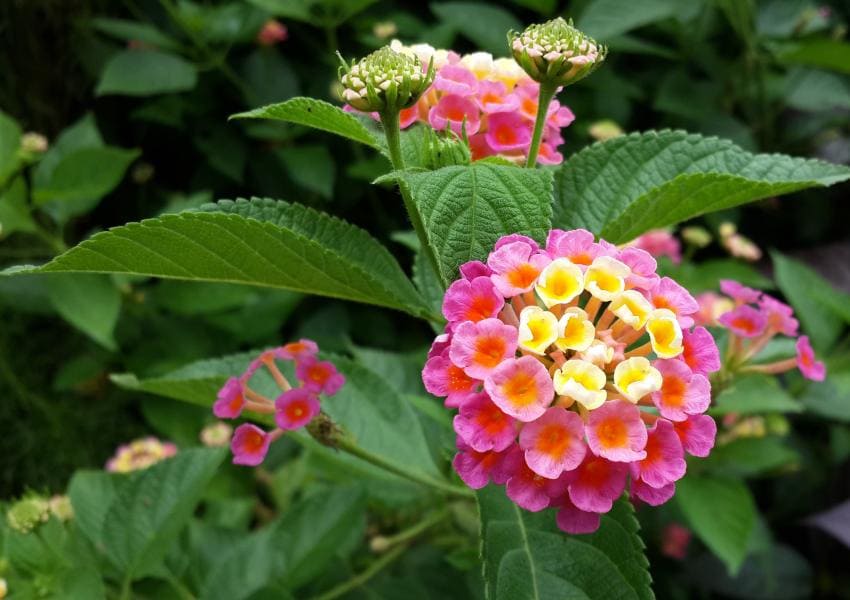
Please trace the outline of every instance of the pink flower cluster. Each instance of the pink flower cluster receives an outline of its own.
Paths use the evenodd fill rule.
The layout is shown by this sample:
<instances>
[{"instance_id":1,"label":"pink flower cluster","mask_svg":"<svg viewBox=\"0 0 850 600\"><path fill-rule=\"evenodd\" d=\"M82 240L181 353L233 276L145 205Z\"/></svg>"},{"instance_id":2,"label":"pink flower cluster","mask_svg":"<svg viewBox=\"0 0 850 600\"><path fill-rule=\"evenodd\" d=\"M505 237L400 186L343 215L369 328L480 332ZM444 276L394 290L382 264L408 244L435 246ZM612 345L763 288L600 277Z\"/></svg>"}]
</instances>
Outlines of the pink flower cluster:
<instances>
[{"instance_id":1,"label":"pink flower cluster","mask_svg":"<svg viewBox=\"0 0 850 600\"><path fill-rule=\"evenodd\" d=\"M145 469L161 461L176 455L178 450L176 445L170 442L164 442L152 436L144 437L118 447L113 457L109 459L105 467L108 472L125 473Z\"/></svg>"},{"instance_id":2,"label":"pink flower cluster","mask_svg":"<svg viewBox=\"0 0 850 600\"><path fill-rule=\"evenodd\" d=\"M417 54L425 69L433 58L436 69L434 83L413 107L403 110L400 116L400 125L403 130L417 122L426 123L439 132L450 129L460 136L465 128L473 160L498 155L520 162L526 158L531 141L537 111L539 84L530 79L513 59L494 59L490 54L482 52L461 56L451 51L437 50L425 43L407 47L395 41L391 46L395 51ZM545 164L560 164L564 158L556 149L564 142L560 130L573 122L574 116L570 109L554 100L549 104L545 128L539 152L538 162Z\"/></svg>"},{"instance_id":3,"label":"pink flower cluster","mask_svg":"<svg viewBox=\"0 0 850 600\"><path fill-rule=\"evenodd\" d=\"M312 340L303 339L266 351L253 361L241 376L229 378L219 392L213 407L214 414L219 418L234 419L240 417L245 410L260 414L273 414L277 428L268 432L252 424L243 424L236 428L231 439L231 447L234 464L254 466L262 463L268 451L270 444L286 432L304 427L318 415L321 409L319 395L333 396L344 385L345 379L331 362L317 360L318 346ZM251 389L250 382L260 368L265 368L275 381L281 392L274 401ZM295 374L300 386L294 388L277 366L276 360L295 361Z\"/></svg>"},{"instance_id":4,"label":"pink flower cluster","mask_svg":"<svg viewBox=\"0 0 850 600\"><path fill-rule=\"evenodd\" d=\"M725 358L728 363L733 363L743 371L776 374L798 367L805 378L816 381L822 381L826 374L825 365L816 359L808 337L799 333L799 324L790 306L763 292L753 289L733 280L721 280L720 288L725 296L708 292L697 297L701 308L697 313L700 323L707 325L723 326L731 334L730 355ZM766 364L750 364L775 336L780 334L797 339L796 345L797 357Z\"/></svg>"},{"instance_id":5,"label":"pink flower cluster","mask_svg":"<svg viewBox=\"0 0 850 600\"><path fill-rule=\"evenodd\" d=\"M657 506L674 495L676 481L686 473L685 453L706 457L715 443L716 423L704 413L712 400L708 374L720 369L719 352L708 329L692 326L699 305L677 282L656 273L657 263L646 251L631 246L621 250L583 230L552 230L543 249L531 238L515 234L501 238L485 262L469 262L460 267L461 278L451 284L444 297L443 313L448 321L446 332L435 339L422 374L427 391L445 399L445 406L459 409L454 421L458 450L453 463L461 479L475 490L493 482L505 485L508 497L529 512L556 507L559 527L570 533L590 533L598 527L600 518L629 485L632 496Z\"/></svg>"},{"instance_id":6,"label":"pink flower cluster","mask_svg":"<svg viewBox=\"0 0 850 600\"><path fill-rule=\"evenodd\" d=\"M644 250L656 258L667 256L675 264L679 264L682 258L680 241L669 231L664 229L658 229L649 231L635 239L627 245Z\"/></svg>"}]
</instances>

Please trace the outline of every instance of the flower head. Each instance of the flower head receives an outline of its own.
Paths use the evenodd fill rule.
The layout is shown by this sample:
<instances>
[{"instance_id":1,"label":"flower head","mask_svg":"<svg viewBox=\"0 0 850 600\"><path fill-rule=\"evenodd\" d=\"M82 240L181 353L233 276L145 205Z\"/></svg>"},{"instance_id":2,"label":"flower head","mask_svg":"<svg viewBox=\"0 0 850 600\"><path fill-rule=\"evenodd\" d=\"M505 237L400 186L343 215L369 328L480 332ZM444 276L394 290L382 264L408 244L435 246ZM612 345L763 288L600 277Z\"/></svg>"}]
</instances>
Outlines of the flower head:
<instances>
[{"instance_id":1,"label":"flower head","mask_svg":"<svg viewBox=\"0 0 850 600\"><path fill-rule=\"evenodd\" d=\"M148 468L154 464L171 457L177 453L177 448L173 443L161 441L154 437L145 437L133 441L125 445L119 446L112 458L106 463L106 471L124 473Z\"/></svg>"},{"instance_id":2,"label":"flower head","mask_svg":"<svg viewBox=\"0 0 850 600\"><path fill-rule=\"evenodd\" d=\"M814 352L809 341L808 336L801 336L797 341L796 345L797 355L797 364L799 369L806 378L816 381L823 381L825 377L826 371L824 363L815 359Z\"/></svg>"},{"instance_id":3,"label":"flower head","mask_svg":"<svg viewBox=\"0 0 850 600\"><path fill-rule=\"evenodd\" d=\"M542 24L531 25L520 33L511 32L508 39L514 58L530 77L536 81L558 86L570 85L584 78L601 65L605 58L607 49L572 26L572 22L559 17Z\"/></svg>"},{"instance_id":4,"label":"flower head","mask_svg":"<svg viewBox=\"0 0 850 600\"><path fill-rule=\"evenodd\" d=\"M390 46L385 46L357 62L349 65L343 61L339 73L340 81L343 87L343 96L347 103L356 109L368 112L397 111L413 106L432 83L435 74L433 62L424 66L419 57L414 54L394 51Z\"/></svg>"},{"instance_id":5,"label":"flower head","mask_svg":"<svg viewBox=\"0 0 850 600\"><path fill-rule=\"evenodd\" d=\"M717 349L707 328L692 329L687 319L697 302L674 281L657 276L655 260L646 252L632 247L619 249L583 230L554 231L549 234L545 248L526 236L514 234L499 239L486 262L468 262L460 268L461 277L448 288L442 309L449 321L446 332L436 338L422 374L426 389L460 410L453 421L459 450L452 465L470 487L479 488L491 481L505 485L507 495L522 508L533 511L558 508L558 522L565 531L588 533L599 525L599 514L609 510L630 479L634 496L658 505L673 496L676 480L684 475L684 451L705 457L713 445L717 425L704 413L710 400L709 373L720 368Z\"/></svg>"}]
</instances>

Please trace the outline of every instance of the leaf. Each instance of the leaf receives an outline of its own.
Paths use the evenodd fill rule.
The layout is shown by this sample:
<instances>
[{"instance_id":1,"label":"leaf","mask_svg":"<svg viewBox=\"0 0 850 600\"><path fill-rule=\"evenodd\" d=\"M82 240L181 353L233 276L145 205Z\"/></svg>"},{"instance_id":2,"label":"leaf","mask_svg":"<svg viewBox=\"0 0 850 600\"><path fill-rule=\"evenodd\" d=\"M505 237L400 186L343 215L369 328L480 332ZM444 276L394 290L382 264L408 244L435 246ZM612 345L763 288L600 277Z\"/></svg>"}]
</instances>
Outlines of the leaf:
<instances>
[{"instance_id":1,"label":"leaf","mask_svg":"<svg viewBox=\"0 0 850 600\"><path fill-rule=\"evenodd\" d=\"M753 267L739 260L731 259L713 259L697 263L689 261L683 261L680 265L660 264L662 274L670 277L694 294L706 291L718 291L720 279L733 279L745 285L761 289L771 289L775 286L772 281L760 273Z\"/></svg>"},{"instance_id":2,"label":"leaf","mask_svg":"<svg viewBox=\"0 0 850 600\"><path fill-rule=\"evenodd\" d=\"M307 22L312 25L321 25L326 28L335 28L366 8L377 0L249 0L250 3L271 13L276 16Z\"/></svg>"},{"instance_id":3,"label":"leaf","mask_svg":"<svg viewBox=\"0 0 850 600\"><path fill-rule=\"evenodd\" d=\"M78 150L65 156L58 162L49 179L41 184L37 183L33 191L33 198L36 204L44 204L51 201L71 202L87 200L98 200L113 190L120 182L130 164L140 155L140 151L109 147L87 148Z\"/></svg>"},{"instance_id":4,"label":"leaf","mask_svg":"<svg viewBox=\"0 0 850 600\"><path fill-rule=\"evenodd\" d=\"M676 499L690 526L701 540L724 562L731 575L737 573L746 557L749 540L756 523L756 509L754 500L747 486L738 479L690 475L677 482Z\"/></svg>"},{"instance_id":5,"label":"leaf","mask_svg":"<svg viewBox=\"0 0 850 600\"><path fill-rule=\"evenodd\" d=\"M96 548L103 550L105 541L103 531L107 511L116 497L117 489L121 476L102 471L90 471L80 470L73 475L68 488L68 492L73 508L75 522L84 535L89 539Z\"/></svg>"},{"instance_id":6,"label":"leaf","mask_svg":"<svg viewBox=\"0 0 850 600\"><path fill-rule=\"evenodd\" d=\"M302 188L318 194L323 198L332 199L335 176L335 167L333 158L325 146L315 145L302 145L297 147L282 148L277 151L277 155L281 160L291 180Z\"/></svg>"},{"instance_id":7,"label":"leaf","mask_svg":"<svg viewBox=\"0 0 850 600\"><path fill-rule=\"evenodd\" d=\"M811 337L813 346L823 353L831 348L839 337L843 328L841 323L850 323L850 296L833 288L831 284L814 271L802 263L776 252L772 252L774 275L780 289L795 309L795 314L802 324L803 331Z\"/></svg>"},{"instance_id":8,"label":"leaf","mask_svg":"<svg viewBox=\"0 0 850 600\"><path fill-rule=\"evenodd\" d=\"M371 147L376 149L380 148L378 140L366 126L356 116L326 102L310 98L298 97L276 104L266 106L249 111L232 115L230 119L273 119L310 127L335 134Z\"/></svg>"},{"instance_id":9,"label":"leaf","mask_svg":"<svg viewBox=\"0 0 850 600\"><path fill-rule=\"evenodd\" d=\"M97 234L43 266L30 268L27 272L83 272L124 273L177 279L245 284L281 288L373 304L406 311L416 316L428 315L428 308L398 264L386 249L364 231L343 221L300 205L268 199L222 201L197 211L169 214L116 228Z\"/></svg>"},{"instance_id":10,"label":"leaf","mask_svg":"<svg viewBox=\"0 0 850 600\"><path fill-rule=\"evenodd\" d=\"M627 242L650 229L668 226L706 213L724 209L760 199L812 187L827 186L850 179L850 167L774 154L750 154L728 141L679 131L665 131L630 134L592 145L572 157L556 171L553 225L564 229L587 228L613 243Z\"/></svg>"},{"instance_id":11,"label":"leaf","mask_svg":"<svg viewBox=\"0 0 850 600\"><path fill-rule=\"evenodd\" d=\"M37 230L37 226L30 213L26 181L24 177L18 176L4 190L0 185L0 239L18 231L32 233Z\"/></svg>"},{"instance_id":12,"label":"leaf","mask_svg":"<svg viewBox=\"0 0 850 600\"><path fill-rule=\"evenodd\" d=\"M806 388L800 399L808 412L832 420L850 423L850 373L846 370L837 370L833 368L833 364L829 363L827 367L828 378L822 382L810 382Z\"/></svg>"},{"instance_id":13,"label":"leaf","mask_svg":"<svg viewBox=\"0 0 850 600\"><path fill-rule=\"evenodd\" d=\"M647 599L654 597L643 543L638 534L639 527L631 505L626 499L619 500L608 514L602 515L600 529L592 535L569 536L556 528L553 511L530 513L522 510L507 498L502 488L490 485L477 493L481 520L482 556L484 563L485 595L488 600L539 600L552 598Z\"/></svg>"},{"instance_id":14,"label":"leaf","mask_svg":"<svg viewBox=\"0 0 850 600\"><path fill-rule=\"evenodd\" d=\"M467 166L452 166L429 172L404 171L394 174L406 182L420 211L430 243L436 252L444 280L452 281L456 276L458 266L466 261L486 258L499 237L511 233L526 234L540 241L544 239L550 227L552 183L550 171L540 169L530 169L477 162Z\"/></svg>"},{"instance_id":15,"label":"leaf","mask_svg":"<svg viewBox=\"0 0 850 600\"><path fill-rule=\"evenodd\" d=\"M95 29L113 37L126 41L139 41L166 50L179 50L180 44L172 38L150 24L125 19L109 18L92 18L88 21Z\"/></svg>"},{"instance_id":16,"label":"leaf","mask_svg":"<svg viewBox=\"0 0 850 600\"><path fill-rule=\"evenodd\" d=\"M299 95L300 91L298 78L290 62L280 53L269 48L258 48L247 57L243 63L242 70L248 88L245 92L245 100L248 106L265 105L283 101Z\"/></svg>"},{"instance_id":17,"label":"leaf","mask_svg":"<svg viewBox=\"0 0 850 600\"><path fill-rule=\"evenodd\" d=\"M120 311L121 301L120 293L109 277L96 275L68 274L58 274L47 277L47 292L52 305L63 318L76 328L109 350L116 350L117 346L113 335Z\"/></svg>"},{"instance_id":18,"label":"leaf","mask_svg":"<svg viewBox=\"0 0 850 600\"><path fill-rule=\"evenodd\" d=\"M225 457L224 449L197 449L183 450L174 457L120 481L115 499L110 506L103 523L103 541L105 554L127 577L135 579L152 573L170 549L170 545L190 518L208 483Z\"/></svg>"},{"instance_id":19,"label":"leaf","mask_svg":"<svg viewBox=\"0 0 850 600\"><path fill-rule=\"evenodd\" d=\"M773 436L767 437L742 437L714 448L708 458L702 463L704 467L718 474L729 475L735 475L745 477L763 475L800 462L800 455L790 447L787 440Z\"/></svg>"},{"instance_id":20,"label":"leaf","mask_svg":"<svg viewBox=\"0 0 850 600\"><path fill-rule=\"evenodd\" d=\"M156 50L124 50L114 55L105 66L95 91L98 96L111 95L147 96L164 93L180 92L193 89L197 82L197 73L193 64L176 55Z\"/></svg>"},{"instance_id":21,"label":"leaf","mask_svg":"<svg viewBox=\"0 0 850 600\"><path fill-rule=\"evenodd\" d=\"M850 75L850 43L830 38L812 38L797 42L790 42L777 47L775 51L779 62L787 64L797 64L832 70Z\"/></svg>"},{"instance_id":22,"label":"leaf","mask_svg":"<svg viewBox=\"0 0 850 600\"><path fill-rule=\"evenodd\" d=\"M577 27L583 31L603 42L609 38L632 30L636 28L674 16L677 12L678 4L677 0L595 0L589 4L577 21Z\"/></svg>"},{"instance_id":23,"label":"leaf","mask_svg":"<svg viewBox=\"0 0 850 600\"><path fill-rule=\"evenodd\" d=\"M508 52L506 32L523 29L520 21L508 11L496 5L488 3L466 2L442 2L430 4L431 11L445 23L452 26L460 33L475 43L481 50L493 53L498 56L503 55Z\"/></svg>"},{"instance_id":24,"label":"leaf","mask_svg":"<svg viewBox=\"0 0 850 600\"><path fill-rule=\"evenodd\" d=\"M792 108L809 111L829 111L839 109L850 110L850 86L845 77L831 73L809 69L798 68L789 71L785 84L785 102Z\"/></svg>"},{"instance_id":25,"label":"leaf","mask_svg":"<svg viewBox=\"0 0 850 600\"><path fill-rule=\"evenodd\" d=\"M737 378L732 385L722 391L716 398L709 414L715 416L720 416L732 413L745 415L775 412L784 413L794 413L804 410L801 404L793 399L779 384L776 378L759 374L755 374Z\"/></svg>"},{"instance_id":26,"label":"leaf","mask_svg":"<svg viewBox=\"0 0 850 600\"><path fill-rule=\"evenodd\" d=\"M20 127L16 121L0 110L0 188L4 185L9 177L17 170L20 163L20 159L18 155L22 133Z\"/></svg>"}]
</instances>

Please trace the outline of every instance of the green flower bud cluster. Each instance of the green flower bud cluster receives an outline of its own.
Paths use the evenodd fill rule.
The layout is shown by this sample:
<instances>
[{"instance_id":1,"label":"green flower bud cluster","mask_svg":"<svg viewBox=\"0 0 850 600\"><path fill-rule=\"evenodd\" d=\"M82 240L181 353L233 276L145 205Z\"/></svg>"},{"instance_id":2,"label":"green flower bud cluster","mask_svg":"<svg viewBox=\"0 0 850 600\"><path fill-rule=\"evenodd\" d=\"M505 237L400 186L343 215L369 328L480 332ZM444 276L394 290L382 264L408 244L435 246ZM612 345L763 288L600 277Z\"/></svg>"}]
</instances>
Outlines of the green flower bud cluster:
<instances>
[{"instance_id":1,"label":"green flower bud cluster","mask_svg":"<svg viewBox=\"0 0 850 600\"><path fill-rule=\"evenodd\" d=\"M36 496L20 499L9 508L6 516L8 525L13 529L22 533L27 533L31 531L40 524L45 522L49 519L50 513L49 504L46 499Z\"/></svg>"},{"instance_id":2,"label":"green flower bud cluster","mask_svg":"<svg viewBox=\"0 0 850 600\"><path fill-rule=\"evenodd\" d=\"M367 112L399 111L414 105L421 96L430 86L434 78L435 70L432 61L424 71L420 59L414 55L397 52L386 46L350 65L344 62L339 71L340 81L343 87L342 96L345 101L356 109Z\"/></svg>"},{"instance_id":3,"label":"green flower bud cluster","mask_svg":"<svg viewBox=\"0 0 850 600\"><path fill-rule=\"evenodd\" d=\"M601 65L607 55L607 48L573 27L572 23L560 17L542 24L531 25L521 33L511 32L508 35L509 44L515 59L531 78L538 82L558 86L565 86L576 82L588 75Z\"/></svg>"}]
</instances>

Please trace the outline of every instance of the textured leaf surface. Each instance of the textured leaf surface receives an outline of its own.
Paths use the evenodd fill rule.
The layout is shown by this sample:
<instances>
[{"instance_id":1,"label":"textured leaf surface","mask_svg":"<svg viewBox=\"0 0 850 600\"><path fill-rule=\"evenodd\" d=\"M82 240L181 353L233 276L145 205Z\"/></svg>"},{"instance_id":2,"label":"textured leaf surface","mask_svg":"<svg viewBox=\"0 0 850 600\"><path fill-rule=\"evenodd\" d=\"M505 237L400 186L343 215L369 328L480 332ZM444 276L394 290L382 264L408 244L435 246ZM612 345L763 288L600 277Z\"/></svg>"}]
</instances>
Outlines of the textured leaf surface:
<instances>
[{"instance_id":1,"label":"textured leaf surface","mask_svg":"<svg viewBox=\"0 0 850 600\"><path fill-rule=\"evenodd\" d=\"M690 475L677 482L677 491L675 497L693 530L712 551L724 562L731 574L735 574L741 566L746 556L750 537L756 522L756 509L754 500L747 486L739 480L727 478Z\"/></svg>"},{"instance_id":2,"label":"textured leaf surface","mask_svg":"<svg viewBox=\"0 0 850 600\"><path fill-rule=\"evenodd\" d=\"M185 91L194 88L197 82L197 73L193 65L177 55L154 50L125 50L114 55L105 66L96 89L96 95L105 95L114 94L136 96L147 96L162 93Z\"/></svg>"},{"instance_id":3,"label":"textured leaf surface","mask_svg":"<svg viewBox=\"0 0 850 600\"><path fill-rule=\"evenodd\" d=\"M422 216L429 239L437 254L444 279L454 280L459 265L473 259L485 260L499 236L511 233L522 233L539 240L544 240L550 227L551 211L552 181L550 172L542 169L536 170L478 162L468 166L452 166L429 172L416 172L408 171L396 174L407 182Z\"/></svg>"},{"instance_id":4,"label":"textured leaf surface","mask_svg":"<svg viewBox=\"0 0 850 600\"><path fill-rule=\"evenodd\" d=\"M728 141L684 132L666 131L637 133L595 144L572 157L556 171L553 224L564 229L585 227L614 243L629 241L649 229L671 225L696 216L768 197L817 186L826 186L850 179L850 168L820 161L795 158L783 155L750 154Z\"/></svg>"},{"instance_id":5,"label":"textured leaf surface","mask_svg":"<svg viewBox=\"0 0 850 600\"><path fill-rule=\"evenodd\" d=\"M388 251L364 231L343 221L300 205L266 199L223 201L196 211L165 215L102 232L39 268L30 268L28 272L112 272L191 280L226 282L281 288L363 302L403 310L418 316L427 314L428 308L398 264Z\"/></svg>"},{"instance_id":6,"label":"textured leaf surface","mask_svg":"<svg viewBox=\"0 0 850 600\"><path fill-rule=\"evenodd\" d=\"M269 119L283 121L315 128L335 134L377 149L380 147L377 139L369 129L354 115L326 102L310 98L298 97L283 102L262 107L235 115L231 118L246 119Z\"/></svg>"},{"instance_id":7,"label":"textured leaf surface","mask_svg":"<svg viewBox=\"0 0 850 600\"><path fill-rule=\"evenodd\" d=\"M602 516L600 529L592 535L569 536L556 528L553 511L531 513L522 510L507 498L502 488L492 485L477 492L480 512L486 595L488 600L600 599L646 599L654 597L643 543L638 534L639 527L630 504L625 498L617 502L611 512Z\"/></svg>"}]
</instances>

